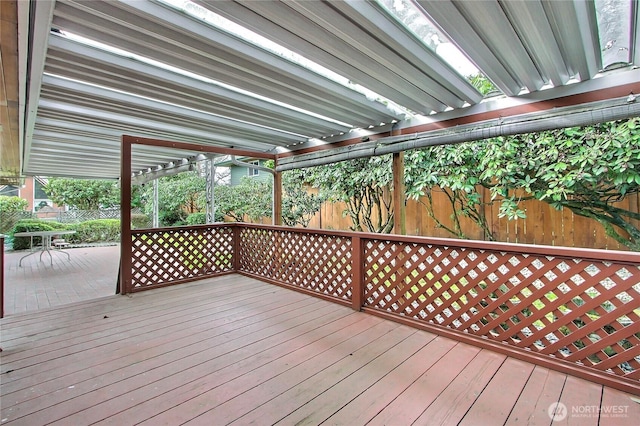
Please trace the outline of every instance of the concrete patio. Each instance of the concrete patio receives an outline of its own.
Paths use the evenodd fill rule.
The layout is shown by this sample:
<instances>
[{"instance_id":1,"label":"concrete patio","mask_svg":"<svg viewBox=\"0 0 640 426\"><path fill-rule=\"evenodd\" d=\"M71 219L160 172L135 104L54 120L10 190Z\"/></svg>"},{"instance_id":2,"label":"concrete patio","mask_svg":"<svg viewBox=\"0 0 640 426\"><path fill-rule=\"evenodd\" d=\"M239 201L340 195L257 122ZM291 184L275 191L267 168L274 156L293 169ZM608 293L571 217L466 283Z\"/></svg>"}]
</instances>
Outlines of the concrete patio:
<instances>
[{"instance_id":1,"label":"concrete patio","mask_svg":"<svg viewBox=\"0 0 640 426\"><path fill-rule=\"evenodd\" d=\"M108 246L84 247L64 249L70 256L70 260L61 253L52 252L52 259L45 253L41 260L39 251L24 258L20 267L20 259L29 253L28 251L10 251L5 253L4 263L5 281L4 297L5 305L4 310L5 316L109 296L115 294L119 263L119 245Z\"/></svg>"}]
</instances>

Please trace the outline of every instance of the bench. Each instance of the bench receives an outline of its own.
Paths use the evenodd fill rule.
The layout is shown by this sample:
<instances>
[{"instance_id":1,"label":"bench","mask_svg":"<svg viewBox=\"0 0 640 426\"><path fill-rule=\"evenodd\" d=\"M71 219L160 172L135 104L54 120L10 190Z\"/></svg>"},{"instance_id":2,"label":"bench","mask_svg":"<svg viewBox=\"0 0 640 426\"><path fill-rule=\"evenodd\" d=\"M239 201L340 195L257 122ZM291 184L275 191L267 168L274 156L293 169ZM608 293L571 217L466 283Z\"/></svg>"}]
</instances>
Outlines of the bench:
<instances>
[{"instance_id":1,"label":"bench","mask_svg":"<svg viewBox=\"0 0 640 426\"><path fill-rule=\"evenodd\" d=\"M59 238L57 238L52 240L52 246L57 249L61 249L70 245L71 244L65 241L66 240Z\"/></svg>"}]
</instances>

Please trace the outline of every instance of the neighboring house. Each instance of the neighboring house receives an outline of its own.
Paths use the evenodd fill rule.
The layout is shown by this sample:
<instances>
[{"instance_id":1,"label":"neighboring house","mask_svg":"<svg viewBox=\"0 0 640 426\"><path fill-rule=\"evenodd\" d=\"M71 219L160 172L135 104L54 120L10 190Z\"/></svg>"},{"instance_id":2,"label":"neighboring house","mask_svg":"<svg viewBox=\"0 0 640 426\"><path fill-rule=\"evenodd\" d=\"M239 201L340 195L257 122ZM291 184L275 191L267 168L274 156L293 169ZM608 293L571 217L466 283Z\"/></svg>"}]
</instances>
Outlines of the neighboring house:
<instances>
[{"instance_id":1,"label":"neighboring house","mask_svg":"<svg viewBox=\"0 0 640 426\"><path fill-rule=\"evenodd\" d=\"M243 175L253 179L257 179L263 181L270 181L273 179L271 173L260 170L250 168L236 165L231 163L231 161L223 161L215 165L218 167L228 167L230 170L230 185L234 186L239 184ZM242 162L266 167L265 164L266 160L252 158L250 157L238 157L237 159Z\"/></svg>"},{"instance_id":2,"label":"neighboring house","mask_svg":"<svg viewBox=\"0 0 640 426\"><path fill-rule=\"evenodd\" d=\"M56 211L64 211L63 207L56 206L48 197L43 188L47 182L45 178L37 177L26 177L23 184L19 186L8 185L0 186L0 195L11 196L17 196L28 201L28 211L36 212L45 205Z\"/></svg>"}]
</instances>

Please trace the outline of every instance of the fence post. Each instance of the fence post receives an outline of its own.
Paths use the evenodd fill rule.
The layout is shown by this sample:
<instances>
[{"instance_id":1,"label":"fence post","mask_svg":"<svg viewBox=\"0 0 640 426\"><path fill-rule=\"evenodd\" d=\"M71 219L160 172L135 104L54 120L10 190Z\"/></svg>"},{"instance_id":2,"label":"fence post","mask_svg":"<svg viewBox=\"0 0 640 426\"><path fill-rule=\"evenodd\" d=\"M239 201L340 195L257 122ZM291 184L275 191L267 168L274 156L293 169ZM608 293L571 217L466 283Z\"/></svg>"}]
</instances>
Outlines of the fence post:
<instances>
[{"instance_id":1,"label":"fence post","mask_svg":"<svg viewBox=\"0 0 640 426\"><path fill-rule=\"evenodd\" d=\"M352 278L352 308L357 311L360 311L363 305L364 289L362 269L363 271L362 258L362 240L360 236L351 236L352 250L351 256Z\"/></svg>"}]
</instances>

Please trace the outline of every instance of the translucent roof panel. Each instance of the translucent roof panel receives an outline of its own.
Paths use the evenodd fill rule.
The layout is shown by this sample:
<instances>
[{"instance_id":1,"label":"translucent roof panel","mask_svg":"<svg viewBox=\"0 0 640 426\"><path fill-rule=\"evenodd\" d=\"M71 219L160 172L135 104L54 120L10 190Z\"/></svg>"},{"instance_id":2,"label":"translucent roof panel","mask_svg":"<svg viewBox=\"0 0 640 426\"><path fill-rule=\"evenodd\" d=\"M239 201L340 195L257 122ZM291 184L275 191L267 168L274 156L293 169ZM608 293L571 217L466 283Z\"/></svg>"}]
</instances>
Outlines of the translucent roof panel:
<instances>
[{"instance_id":1,"label":"translucent roof panel","mask_svg":"<svg viewBox=\"0 0 640 426\"><path fill-rule=\"evenodd\" d=\"M229 33L298 65L316 73L321 76L361 94L365 95L369 99L383 104L396 115L410 117L415 113L400 105L361 85L354 83L347 78L279 44L217 14L189 0L158 0L204 22Z\"/></svg>"},{"instance_id":2,"label":"translucent roof panel","mask_svg":"<svg viewBox=\"0 0 640 426\"><path fill-rule=\"evenodd\" d=\"M629 65L631 61L633 5L632 0L595 0L596 11L601 52L603 70L609 70Z\"/></svg>"},{"instance_id":3,"label":"translucent roof panel","mask_svg":"<svg viewBox=\"0 0 640 426\"><path fill-rule=\"evenodd\" d=\"M484 95L490 94L498 94L497 90L490 81L462 52L430 19L421 8L410 0L375 0L380 4L428 47Z\"/></svg>"}]
</instances>

